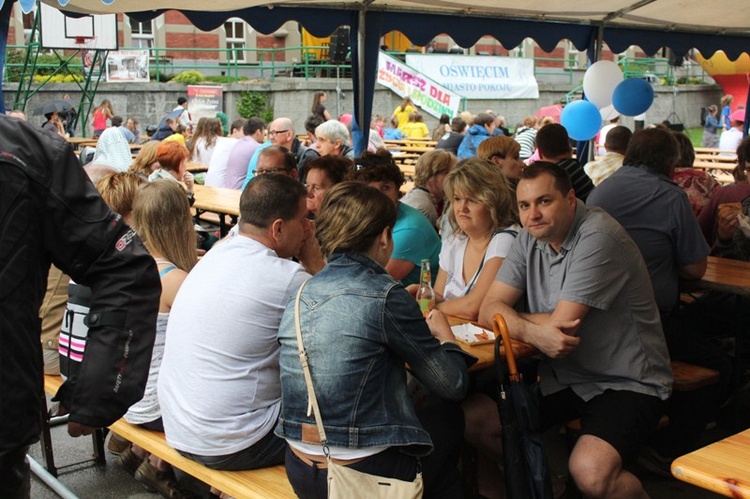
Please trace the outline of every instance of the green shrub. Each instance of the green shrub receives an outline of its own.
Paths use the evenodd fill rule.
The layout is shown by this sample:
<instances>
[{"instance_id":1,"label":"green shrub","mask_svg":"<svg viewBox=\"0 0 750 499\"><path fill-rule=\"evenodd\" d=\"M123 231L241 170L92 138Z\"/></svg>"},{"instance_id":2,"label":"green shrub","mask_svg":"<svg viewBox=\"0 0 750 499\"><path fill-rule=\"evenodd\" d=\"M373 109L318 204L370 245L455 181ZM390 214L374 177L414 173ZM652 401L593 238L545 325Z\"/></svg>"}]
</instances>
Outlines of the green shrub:
<instances>
[{"instance_id":1,"label":"green shrub","mask_svg":"<svg viewBox=\"0 0 750 499\"><path fill-rule=\"evenodd\" d=\"M160 82L164 83L169 81L173 79L176 75L166 73L163 71L159 71L157 78L157 72L153 69L149 70L150 77L150 81L155 82Z\"/></svg>"},{"instance_id":2,"label":"green shrub","mask_svg":"<svg viewBox=\"0 0 750 499\"><path fill-rule=\"evenodd\" d=\"M228 76L224 75L215 75L211 76L207 76L205 77L205 81L223 84L228 83Z\"/></svg>"},{"instance_id":3,"label":"green shrub","mask_svg":"<svg viewBox=\"0 0 750 499\"><path fill-rule=\"evenodd\" d=\"M252 91L241 91L240 98L237 107L238 114L243 118L259 117L269 124L274 119L273 110L268 103L268 95L266 92Z\"/></svg>"},{"instance_id":4,"label":"green shrub","mask_svg":"<svg viewBox=\"0 0 750 499\"><path fill-rule=\"evenodd\" d=\"M205 80L204 75L197 71L192 70L188 71L185 71L177 75L171 80L178 83L191 85L199 83Z\"/></svg>"},{"instance_id":5,"label":"green shrub","mask_svg":"<svg viewBox=\"0 0 750 499\"><path fill-rule=\"evenodd\" d=\"M19 82L23 64L25 57L25 51L18 49L8 49L6 53L6 71L8 82Z\"/></svg>"},{"instance_id":6,"label":"green shrub","mask_svg":"<svg viewBox=\"0 0 750 499\"><path fill-rule=\"evenodd\" d=\"M34 82L39 83L46 81L49 83L64 83L83 82L84 78L82 75L70 74L66 74L60 73L50 77L47 75L35 74L33 78Z\"/></svg>"}]
</instances>

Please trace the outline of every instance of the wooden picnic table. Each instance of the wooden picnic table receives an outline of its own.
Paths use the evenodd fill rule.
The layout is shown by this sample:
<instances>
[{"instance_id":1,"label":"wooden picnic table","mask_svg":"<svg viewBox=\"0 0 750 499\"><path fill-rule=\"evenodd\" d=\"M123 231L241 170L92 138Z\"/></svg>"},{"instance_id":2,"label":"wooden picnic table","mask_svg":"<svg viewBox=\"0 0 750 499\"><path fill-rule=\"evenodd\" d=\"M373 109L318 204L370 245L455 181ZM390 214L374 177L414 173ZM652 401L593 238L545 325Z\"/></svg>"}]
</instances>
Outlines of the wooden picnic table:
<instances>
[{"instance_id":1,"label":"wooden picnic table","mask_svg":"<svg viewBox=\"0 0 750 499\"><path fill-rule=\"evenodd\" d=\"M707 154L712 155L727 154L736 155L736 151L732 150L724 150L716 148L695 147L694 149L696 154Z\"/></svg>"},{"instance_id":2,"label":"wooden picnic table","mask_svg":"<svg viewBox=\"0 0 750 499\"><path fill-rule=\"evenodd\" d=\"M733 383L734 389L739 389L742 382L742 376L746 362L743 352L743 346L748 333L747 324L740 320L740 315L743 304L743 297L750 297L750 262L710 256L707 260L707 269L703 276L696 280L682 280L680 284L681 290L686 292L705 291L711 291L735 295L734 327L730 328L734 338L733 373ZM736 398L732 401L734 414L733 423L737 425L740 419L740 407Z\"/></svg>"},{"instance_id":3,"label":"wooden picnic table","mask_svg":"<svg viewBox=\"0 0 750 499\"><path fill-rule=\"evenodd\" d=\"M671 465L672 474L678 479L728 497L741 498L750 498L750 429L742 432L678 458Z\"/></svg>"},{"instance_id":4,"label":"wooden picnic table","mask_svg":"<svg viewBox=\"0 0 750 499\"><path fill-rule=\"evenodd\" d=\"M750 262L712 256L708 256L707 270L701 279L695 280L686 280L681 282L681 287L687 291L708 290L744 296L750 296Z\"/></svg>"},{"instance_id":5,"label":"wooden picnic table","mask_svg":"<svg viewBox=\"0 0 750 499\"><path fill-rule=\"evenodd\" d=\"M228 232L225 216L229 216L233 223L236 223L239 213L239 202L242 191L238 189L231 189L205 186L196 184L194 187L195 200L193 206L196 211L197 217L206 212L215 213L219 215L220 237L224 237Z\"/></svg>"},{"instance_id":6,"label":"wooden picnic table","mask_svg":"<svg viewBox=\"0 0 750 499\"><path fill-rule=\"evenodd\" d=\"M65 137L65 140L69 142L75 149L79 149L85 147L96 147L97 143L98 143L98 139L89 138L83 137Z\"/></svg>"},{"instance_id":7,"label":"wooden picnic table","mask_svg":"<svg viewBox=\"0 0 750 499\"><path fill-rule=\"evenodd\" d=\"M695 160L693 164L693 168L710 170L733 171L737 166L736 159L731 162L722 162L702 160Z\"/></svg>"},{"instance_id":8,"label":"wooden picnic table","mask_svg":"<svg viewBox=\"0 0 750 499\"><path fill-rule=\"evenodd\" d=\"M188 162L186 167L187 171L188 171L192 173L198 173L205 172L208 170L209 166L203 163L195 162Z\"/></svg>"},{"instance_id":9,"label":"wooden picnic table","mask_svg":"<svg viewBox=\"0 0 750 499\"><path fill-rule=\"evenodd\" d=\"M386 147L390 151L399 151L405 153L411 153L420 156L425 153L434 150L434 147L416 146L412 144L410 145L396 145Z\"/></svg>"},{"instance_id":10,"label":"wooden picnic table","mask_svg":"<svg viewBox=\"0 0 750 499\"><path fill-rule=\"evenodd\" d=\"M695 159L697 160L714 162L727 163L737 163L737 158L736 154L726 155L717 155L705 153L695 153Z\"/></svg>"},{"instance_id":11,"label":"wooden picnic table","mask_svg":"<svg viewBox=\"0 0 750 499\"><path fill-rule=\"evenodd\" d=\"M438 142L430 139L424 138L403 138L396 140L384 140L383 142L387 145L407 145L416 143L422 145L429 147L434 147Z\"/></svg>"},{"instance_id":12,"label":"wooden picnic table","mask_svg":"<svg viewBox=\"0 0 750 499\"><path fill-rule=\"evenodd\" d=\"M495 364L494 349L494 342L486 343L478 345L472 345L459 341L459 344L464 351L478 358L478 362L471 367L469 371L476 371L490 367ZM515 340L511 340L513 351L517 359L533 356L540 352L530 344ZM469 320L453 316L447 316L448 322L452 326L469 323L473 323L479 327L483 326ZM502 356L505 352L505 345L499 349Z\"/></svg>"}]
</instances>

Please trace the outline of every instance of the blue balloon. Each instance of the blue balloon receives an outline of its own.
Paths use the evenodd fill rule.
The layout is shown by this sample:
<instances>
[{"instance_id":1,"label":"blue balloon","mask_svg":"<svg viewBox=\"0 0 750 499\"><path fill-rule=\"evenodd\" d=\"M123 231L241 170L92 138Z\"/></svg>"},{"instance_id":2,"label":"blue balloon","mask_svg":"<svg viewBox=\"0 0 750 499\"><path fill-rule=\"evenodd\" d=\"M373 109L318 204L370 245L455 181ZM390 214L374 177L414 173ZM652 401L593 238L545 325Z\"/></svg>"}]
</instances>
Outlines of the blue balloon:
<instances>
[{"instance_id":1,"label":"blue balloon","mask_svg":"<svg viewBox=\"0 0 750 499\"><path fill-rule=\"evenodd\" d=\"M614 90L612 102L615 109L621 114L627 116L635 116L646 112L652 104L654 99L654 90L648 82L642 79L637 78L633 78L622 81Z\"/></svg>"},{"instance_id":2,"label":"blue balloon","mask_svg":"<svg viewBox=\"0 0 750 499\"><path fill-rule=\"evenodd\" d=\"M570 102L563 110L561 116L561 123L566 129L570 137L578 141L585 141L594 137L600 129L602 119L599 111L594 103L584 100Z\"/></svg>"}]
</instances>

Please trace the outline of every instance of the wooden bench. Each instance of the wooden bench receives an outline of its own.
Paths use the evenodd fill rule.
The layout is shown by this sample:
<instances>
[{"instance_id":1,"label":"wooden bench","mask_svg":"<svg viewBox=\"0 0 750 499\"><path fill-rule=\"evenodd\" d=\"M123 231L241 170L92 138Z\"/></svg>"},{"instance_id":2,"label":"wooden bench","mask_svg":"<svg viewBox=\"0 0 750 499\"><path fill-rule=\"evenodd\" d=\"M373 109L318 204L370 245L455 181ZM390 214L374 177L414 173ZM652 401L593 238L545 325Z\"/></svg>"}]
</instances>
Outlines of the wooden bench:
<instances>
[{"instance_id":1,"label":"wooden bench","mask_svg":"<svg viewBox=\"0 0 750 499\"><path fill-rule=\"evenodd\" d=\"M110 425L109 430L115 433L163 460L169 463L174 467L219 490L226 494L238 499L291 498L296 497L287 479L284 465L278 465L273 467L244 471L219 471L208 468L197 462L184 457L167 444L164 433L147 430L121 419ZM62 383L61 377L44 375L45 392L55 394Z\"/></svg>"},{"instance_id":2,"label":"wooden bench","mask_svg":"<svg viewBox=\"0 0 750 499\"><path fill-rule=\"evenodd\" d=\"M719 382L719 372L715 370L679 361L671 361L671 367L673 375L673 391L687 392L694 391L715 384ZM565 423L565 431L579 434L581 430L581 422L580 418ZM665 414L660 420L656 429L661 429L667 426L669 421Z\"/></svg>"}]
</instances>

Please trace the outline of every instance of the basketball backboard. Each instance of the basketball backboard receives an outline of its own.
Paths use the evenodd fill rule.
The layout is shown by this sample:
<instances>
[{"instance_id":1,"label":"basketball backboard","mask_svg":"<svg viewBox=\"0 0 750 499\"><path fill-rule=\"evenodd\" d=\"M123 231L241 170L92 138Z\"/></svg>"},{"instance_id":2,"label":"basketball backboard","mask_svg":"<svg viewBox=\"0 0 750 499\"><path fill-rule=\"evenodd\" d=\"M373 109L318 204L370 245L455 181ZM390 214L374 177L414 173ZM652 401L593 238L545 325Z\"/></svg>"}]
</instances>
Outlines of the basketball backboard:
<instances>
[{"instance_id":1,"label":"basketball backboard","mask_svg":"<svg viewBox=\"0 0 750 499\"><path fill-rule=\"evenodd\" d=\"M117 21L116 14L89 15L78 18L67 17L60 10L40 2L40 12L41 19L40 40L42 48L49 49L57 49L118 50Z\"/></svg>"}]
</instances>

